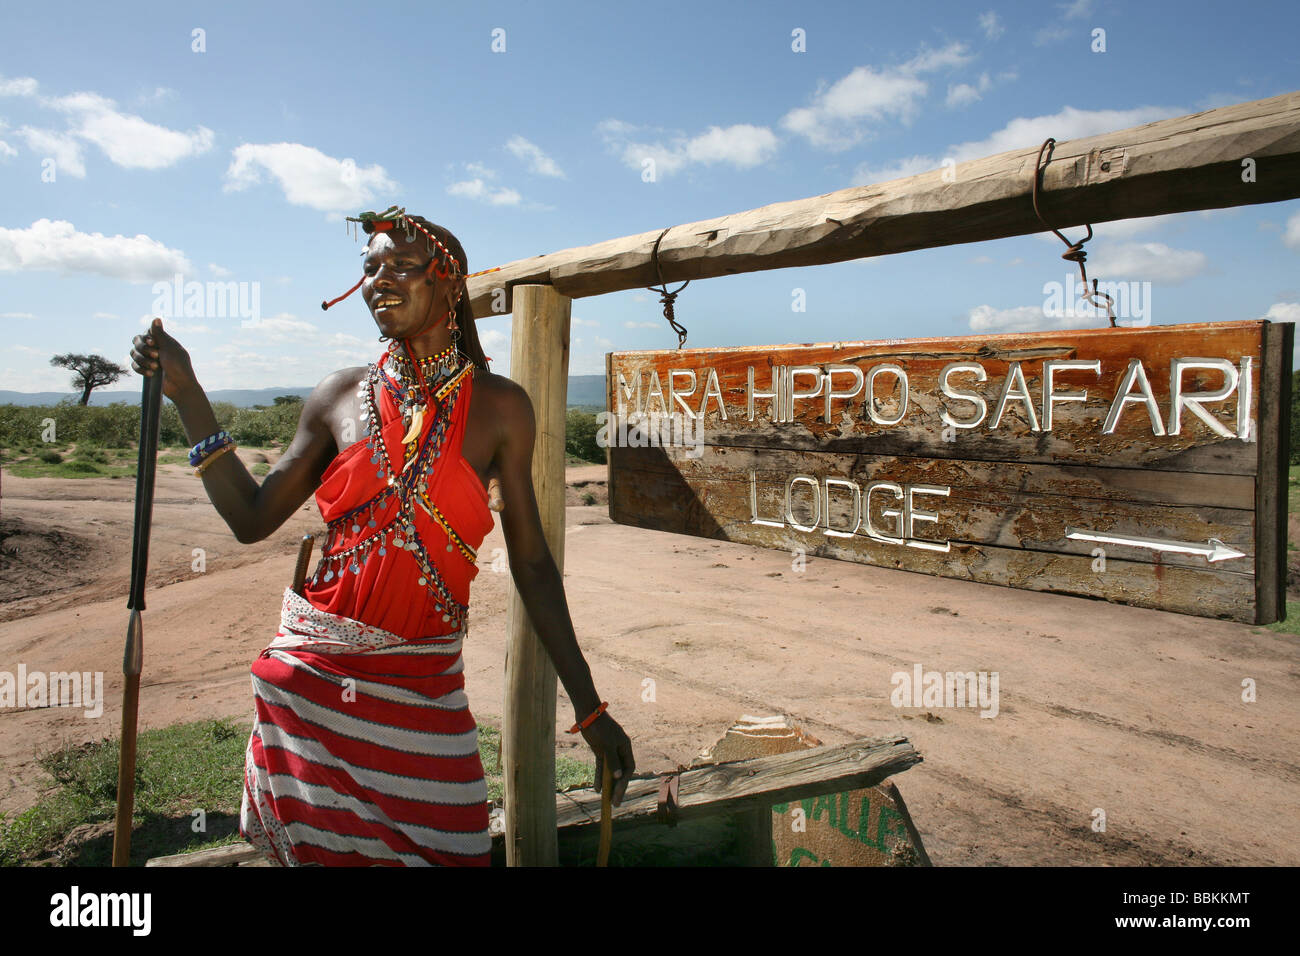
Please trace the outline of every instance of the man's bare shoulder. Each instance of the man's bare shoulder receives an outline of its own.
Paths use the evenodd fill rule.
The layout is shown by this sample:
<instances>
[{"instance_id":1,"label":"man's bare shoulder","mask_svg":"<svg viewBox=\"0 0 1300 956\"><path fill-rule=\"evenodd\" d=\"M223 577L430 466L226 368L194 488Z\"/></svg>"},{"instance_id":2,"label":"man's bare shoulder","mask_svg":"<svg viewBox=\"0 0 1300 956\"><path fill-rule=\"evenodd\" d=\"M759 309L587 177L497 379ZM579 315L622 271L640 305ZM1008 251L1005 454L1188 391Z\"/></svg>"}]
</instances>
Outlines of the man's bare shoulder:
<instances>
[{"instance_id":1,"label":"man's bare shoulder","mask_svg":"<svg viewBox=\"0 0 1300 956\"><path fill-rule=\"evenodd\" d=\"M511 379L495 373L476 370L474 378L475 397L482 395L486 400L485 404L492 420L496 423L503 438L507 435L520 437L530 441L535 423L534 409L530 399L523 387Z\"/></svg>"},{"instance_id":2,"label":"man's bare shoulder","mask_svg":"<svg viewBox=\"0 0 1300 956\"><path fill-rule=\"evenodd\" d=\"M304 418L309 421L323 420L331 414L341 400L363 380L368 369L368 366L355 366L341 369L331 373L322 379L307 398L304 405Z\"/></svg>"},{"instance_id":3,"label":"man's bare shoulder","mask_svg":"<svg viewBox=\"0 0 1300 956\"><path fill-rule=\"evenodd\" d=\"M495 373L476 370L474 376L474 391L483 393L497 409L500 413L522 412L524 408L531 409L531 403L525 391L518 383L507 377Z\"/></svg>"},{"instance_id":4,"label":"man's bare shoulder","mask_svg":"<svg viewBox=\"0 0 1300 956\"><path fill-rule=\"evenodd\" d=\"M321 380L316 387L315 393L328 394L336 394L349 386L356 387L364 377L369 366L354 366L341 369L331 373Z\"/></svg>"}]
</instances>

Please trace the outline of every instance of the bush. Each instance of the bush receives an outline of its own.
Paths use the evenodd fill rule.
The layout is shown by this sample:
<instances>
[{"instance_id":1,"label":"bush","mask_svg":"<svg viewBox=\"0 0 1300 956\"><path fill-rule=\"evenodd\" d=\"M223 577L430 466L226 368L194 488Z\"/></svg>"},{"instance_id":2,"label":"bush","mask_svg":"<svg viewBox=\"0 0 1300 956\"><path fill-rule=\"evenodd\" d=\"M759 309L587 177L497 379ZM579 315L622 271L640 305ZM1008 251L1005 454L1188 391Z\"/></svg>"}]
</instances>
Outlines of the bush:
<instances>
[{"instance_id":1,"label":"bush","mask_svg":"<svg viewBox=\"0 0 1300 956\"><path fill-rule=\"evenodd\" d=\"M63 461L62 455L56 451L52 449L41 452L38 456L42 462L52 464L57 464Z\"/></svg>"},{"instance_id":2,"label":"bush","mask_svg":"<svg viewBox=\"0 0 1300 956\"><path fill-rule=\"evenodd\" d=\"M603 464L606 460L605 450L597 444L596 437L598 429L596 415L572 409L568 411L566 418L566 453L584 461Z\"/></svg>"}]
</instances>

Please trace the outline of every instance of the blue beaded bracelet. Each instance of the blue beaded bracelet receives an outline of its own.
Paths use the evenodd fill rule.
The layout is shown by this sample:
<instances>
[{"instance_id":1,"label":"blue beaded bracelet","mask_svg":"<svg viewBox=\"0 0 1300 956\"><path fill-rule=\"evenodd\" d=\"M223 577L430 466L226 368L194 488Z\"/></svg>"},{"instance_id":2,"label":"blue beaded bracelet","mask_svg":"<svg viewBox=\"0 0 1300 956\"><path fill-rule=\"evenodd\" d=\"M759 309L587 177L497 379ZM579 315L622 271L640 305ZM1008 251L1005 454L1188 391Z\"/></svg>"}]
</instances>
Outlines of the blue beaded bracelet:
<instances>
[{"instance_id":1,"label":"blue beaded bracelet","mask_svg":"<svg viewBox=\"0 0 1300 956\"><path fill-rule=\"evenodd\" d=\"M224 429L199 442L191 449L189 457L191 466L197 466L207 457L221 447L233 441L232 437Z\"/></svg>"}]
</instances>

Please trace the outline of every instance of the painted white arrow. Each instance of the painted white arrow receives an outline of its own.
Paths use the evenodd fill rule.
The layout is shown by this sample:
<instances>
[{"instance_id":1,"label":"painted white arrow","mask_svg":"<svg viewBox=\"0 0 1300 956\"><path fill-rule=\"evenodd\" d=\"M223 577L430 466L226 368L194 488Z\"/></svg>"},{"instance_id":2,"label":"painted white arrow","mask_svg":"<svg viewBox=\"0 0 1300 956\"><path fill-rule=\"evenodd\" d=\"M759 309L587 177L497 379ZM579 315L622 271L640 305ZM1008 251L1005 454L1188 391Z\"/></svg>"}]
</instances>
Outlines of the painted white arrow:
<instances>
[{"instance_id":1,"label":"painted white arrow","mask_svg":"<svg viewBox=\"0 0 1300 956\"><path fill-rule=\"evenodd\" d=\"M1216 538L1208 538L1208 544L1182 542L1164 539L1122 535L1103 534L1081 529L1067 528L1067 538L1088 541L1145 548L1157 551L1183 553L1204 556L1209 563L1242 557L1246 555Z\"/></svg>"}]
</instances>

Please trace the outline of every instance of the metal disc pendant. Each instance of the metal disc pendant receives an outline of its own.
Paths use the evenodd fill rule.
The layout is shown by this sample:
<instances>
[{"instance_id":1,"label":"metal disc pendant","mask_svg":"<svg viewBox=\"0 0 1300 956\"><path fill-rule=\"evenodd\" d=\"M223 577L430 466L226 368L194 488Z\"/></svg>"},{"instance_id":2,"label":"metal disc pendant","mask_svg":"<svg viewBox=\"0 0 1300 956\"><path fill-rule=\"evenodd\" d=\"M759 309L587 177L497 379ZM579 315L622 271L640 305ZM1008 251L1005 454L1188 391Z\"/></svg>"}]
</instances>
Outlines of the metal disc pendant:
<instances>
[{"instance_id":1,"label":"metal disc pendant","mask_svg":"<svg viewBox=\"0 0 1300 956\"><path fill-rule=\"evenodd\" d=\"M378 551L379 556L386 556L386 548L381 546Z\"/></svg>"},{"instance_id":2,"label":"metal disc pendant","mask_svg":"<svg viewBox=\"0 0 1300 956\"><path fill-rule=\"evenodd\" d=\"M323 578L324 582L329 582L334 576L333 570L327 570Z\"/></svg>"},{"instance_id":3,"label":"metal disc pendant","mask_svg":"<svg viewBox=\"0 0 1300 956\"><path fill-rule=\"evenodd\" d=\"M427 585L427 579L422 576L418 579L418 583L421 587Z\"/></svg>"}]
</instances>

